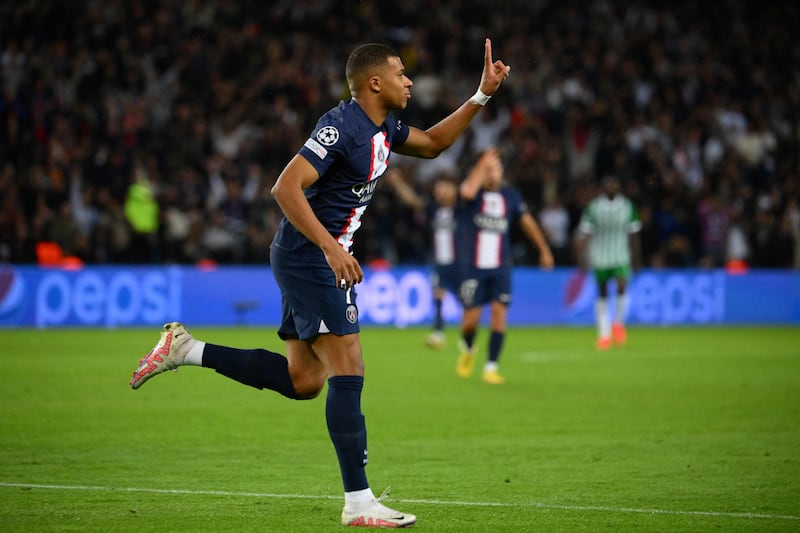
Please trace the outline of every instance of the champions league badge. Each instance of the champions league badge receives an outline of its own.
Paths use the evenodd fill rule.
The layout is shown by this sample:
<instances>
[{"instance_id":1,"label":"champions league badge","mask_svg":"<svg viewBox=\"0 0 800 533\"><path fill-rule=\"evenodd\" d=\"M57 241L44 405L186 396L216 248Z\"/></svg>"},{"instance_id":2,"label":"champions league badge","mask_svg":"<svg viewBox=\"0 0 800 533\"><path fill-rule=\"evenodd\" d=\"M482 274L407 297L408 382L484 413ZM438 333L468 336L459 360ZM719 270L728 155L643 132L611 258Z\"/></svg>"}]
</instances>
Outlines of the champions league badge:
<instances>
[{"instance_id":1,"label":"champions league badge","mask_svg":"<svg viewBox=\"0 0 800 533\"><path fill-rule=\"evenodd\" d=\"M332 146L338 141L339 137L339 133L336 127L330 126L325 126L318 131L316 136L318 141L325 146Z\"/></svg>"}]
</instances>

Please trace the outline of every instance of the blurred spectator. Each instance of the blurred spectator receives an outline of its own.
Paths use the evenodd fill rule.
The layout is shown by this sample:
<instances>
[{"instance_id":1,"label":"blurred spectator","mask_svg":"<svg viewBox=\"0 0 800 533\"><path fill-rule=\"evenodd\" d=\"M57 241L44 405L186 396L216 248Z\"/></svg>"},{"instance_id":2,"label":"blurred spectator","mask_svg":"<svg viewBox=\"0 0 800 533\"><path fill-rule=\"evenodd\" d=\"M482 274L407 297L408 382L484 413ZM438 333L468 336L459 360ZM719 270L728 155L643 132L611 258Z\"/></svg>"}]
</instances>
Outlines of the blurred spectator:
<instances>
[{"instance_id":1,"label":"blurred spectator","mask_svg":"<svg viewBox=\"0 0 800 533\"><path fill-rule=\"evenodd\" d=\"M793 241L792 245L793 253L791 268L800 269L800 202L796 194L788 198L784 215L789 230L793 237Z\"/></svg>"},{"instance_id":2,"label":"blurred spectator","mask_svg":"<svg viewBox=\"0 0 800 533\"><path fill-rule=\"evenodd\" d=\"M700 259L700 265L707 268L717 268L723 266L726 258L726 242L728 234L731 216L727 205L723 203L717 193L713 192L700 201L698 208L698 213L700 229L700 237L702 248L702 255Z\"/></svg>"},{"instance_id":3,"label":"blurred spectator","mask_svg":"<svg viewBox=\"0 0 800 533\"><path fill-rule=\"evenodd\" d=\"M130 255L128 260L135 263L149 263L156 260L158 247L159 206L154 197L154 187L143 168L137 167L135 180L128 188L124 204L124 212L131 229Z\"/></svg>"},{"instance_id":4,"label":"blurred spectator","mask_svg":"<svg viewBox=\"0 0 800 533\"><path fill-rule=\"evenodd\" d=\"M65 201L61 204L53 215L48 221L43 236L43 240L57 244L61 250L64 256L85 256L87 245L86 241L81 234L80 229L74 219L71 204Z\"/></svg>"},{"instance_id":5,"label":"blurred spectator","mask_svg":"<svg viewBox=\"0 0 800 533\"><path fill-rule=\"evenodd\" d=\"M552 251L556 266L564 266L570 264L570 221L569 214L562 204L557 192L552 192L546 196L545 204L539 215L539 223Z\"/></svg>"},{"instance_id":6,"label":"blurred spectator","mask_svg":"<svg viewBox=\"0 0 800 533\"><path fill-rule=\"evenodd\" d=\"M751 249L748 237L748 230L743 216L739 212L734 212L726 234L725 253L725 257L726 265L735 265L744 266L748 264L751 254Z\"/></svg>"},{"instance_id":7,"label":"blurred spectator","mask_svg":"<svg viewBox=\"0 0 800 533\"><path fill-rule=\"evenodd\" d=\"M569 216L568 236L600 176L616 174L641 213L644 266L721 266L731 255L746 256L752 267L800 267L800 223L797 204L800 167L800 73L795 34L800 21L800 6L793 3L689 2L652 3L617 0L512 1L491 6L491 16L485 16L487 2L406 0L399 16L397 5L347 0L333 2L177 2L110 0L99 3L17 1L0 4L0 261L34 262L36 242L55 236L87 262L158 261L193 263L214 255L218 261L263 262L280 212L266 194L282 163L298 151L319 113L347 95L340 61L360 42L387 39L399 51L415 84L405 118L427 127L474 91L474 48L485 34L492 37L495 54L513 67L507 86L453 147L431 162L391 156L423 193L440 173L463 176L473 157L489 145L498 145L506 158L507 180L522 192L532 212L548 212L547 201L558 197ZM423 220L394 203L379 186L374 207L375 231L357 252L365 260L422 263L429 253ZM530 254L518 254L518 265L536 261ZM143 171L149 185L137 181Z\"/></svg>"}]
</instances>

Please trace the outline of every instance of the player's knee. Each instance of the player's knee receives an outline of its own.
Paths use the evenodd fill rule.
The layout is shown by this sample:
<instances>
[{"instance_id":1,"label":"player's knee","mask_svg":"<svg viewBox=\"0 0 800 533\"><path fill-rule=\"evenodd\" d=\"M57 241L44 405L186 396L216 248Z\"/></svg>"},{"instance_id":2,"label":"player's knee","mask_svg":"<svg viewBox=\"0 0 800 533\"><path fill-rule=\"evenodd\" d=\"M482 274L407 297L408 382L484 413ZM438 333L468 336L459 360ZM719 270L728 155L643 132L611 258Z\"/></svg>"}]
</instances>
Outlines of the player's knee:
<instances>
[{"instance_id":1,"label":"player's knee","mask_svg":"<svg viewBox=\"0 0 800 533\"><path fill-rule=\"evenodd\" d=\"M296 398L294 399L301 400L310 400L314 399L319 396L322 389L320 386L320 388L303 390L299 391L296 391Z\"/></svg>"},{"instance_id":2,"label":"player's knee","mask_svg":"<svg viewBox=\"0 0 800 533\"><path fill-rule=\"evenodd\" d=\"M293 377L293 386L295 390L296 399L301 400L308 400L316 398L322 391L325 381L325 374L323 373L319 375L308 375Z\"/></svg>"}]
</instances>

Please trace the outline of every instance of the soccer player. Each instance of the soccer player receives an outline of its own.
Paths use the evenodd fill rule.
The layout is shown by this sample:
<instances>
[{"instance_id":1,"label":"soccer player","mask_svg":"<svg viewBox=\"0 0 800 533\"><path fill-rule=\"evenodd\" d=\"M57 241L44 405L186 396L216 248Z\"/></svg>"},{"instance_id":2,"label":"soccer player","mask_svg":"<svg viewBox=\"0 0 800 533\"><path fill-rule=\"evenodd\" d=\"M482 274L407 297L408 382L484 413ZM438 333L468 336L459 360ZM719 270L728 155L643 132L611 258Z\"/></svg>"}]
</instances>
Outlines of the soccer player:
<instances>
[{"instance_id":1,"label":"soccer player","mask_svg":"<svg viewBox=\"0 0 800 533\"><path fill-rule=\"evenodd\" d=\"M285 342L286 356L262 349L237 349L199 341L180 322L166 324L157 345L140 362L130 383L135 390L153 376L182 365L201 365L251 387L271 389L291 399L310 399L319 395L327 378L326 422L338 460L345 494L341 521L344 526L401 527L415 523L416 516L384 507L374 496L366 477L367 449L366 424L360 407L364 373L355 285L363 280L362 268L350 252L353 239L378 182L386 170L391 151L423 158L434 158L454 142L509 75L510 67L493 59L490 39L485 40L483 72L476 93L446 118L425 131L411 127L395 118L392 112L406 107L413 86L397 53L385 44L367 44L357 47L347 59L346 76L352 97L322 115L309 139L283 170L270 191L285 215L271 245L271 266L282 295L282 322L277 333Z\"/></svg>"},{"instance_id":2,"label":"soccer player","mask_svg":"<svg viewBox=\"0 0 800 533\"><path fill-rule=\"evenodd\" d=\"M446 344L444 331L443 302L447 292L457 296L460 279L459 263L457 259L456 232L456 207L458 200L458 185L454 177L443 173L435 179L433 190L433 198L426 201L407 184L398 170L394 168L387 171L386 176L396 195L407 205L416 210L425 209L427 221L431 225L433 252L433 272L432 277L434 316L432 331L424 341L427 346L437 350L443 349Z\"/></svg>"},{"instance_id":3,"label":"soccer player","mask_svg":"<svg viewBox=\"0 0 800 533\"><path fill-rule=\"evenodd\" d=\"M429 207L429 218L432 234L434 273L432 277L434 312L433 330L426 340L426 345L435 349L443 349L446 344L444 333L443 302L447 292L457 296L460 280L459 264L457 260L456 225L456 206L458 199L458 185L452 177L444 175L436 179L433 192L434 200Z\"/></svg>"},{"instance_id":4,"label":"soccer player","mask_svg":"<svg viewBox=\"0 0 800 533\"><path fill-rule=\"evenodd\" d=\"M627 288L632 268L638 270L640 263L640 244L638 236L642 226L635 207L631 201L620 193L620 184L615 176L606 176L601 182L601 193L589 203L582 214L578 229L578 249L581 262L585 261L588 243L588 264L594 276L598 289L598 297L595 303L595 315L597 331L596 347L601 350L608 350L613 344L622 345L626 340L625 319L629 303ZM613 318L608 308L608 286L611 279L616 282L617 295Z\"/></svg>"},{"instance_id":5,"label":"soccer player","mask_svg":"<svg viewBox=\"0 0 800 533\"><path fill-rule=\"evenodd\" d=\"M542 232L518 191L503 182L503 165L498 151L492 148L484 152L460 186L461 206L458 217L459 245L463 244L466 264L459 291L459 297L464 308L461 326L461 349L456 368L457 376L466 379L472 374L475 358L474 342L484 305L490 305L490 334L487 360L483 369L482 380L487 383L497 385L505 382L497 369L505 334L508 308L511 302L511 241L509 231L512 224L518 224L527 238L537 246L542 268L553 269L554 258Z\"/></svg>"}]
</instances>

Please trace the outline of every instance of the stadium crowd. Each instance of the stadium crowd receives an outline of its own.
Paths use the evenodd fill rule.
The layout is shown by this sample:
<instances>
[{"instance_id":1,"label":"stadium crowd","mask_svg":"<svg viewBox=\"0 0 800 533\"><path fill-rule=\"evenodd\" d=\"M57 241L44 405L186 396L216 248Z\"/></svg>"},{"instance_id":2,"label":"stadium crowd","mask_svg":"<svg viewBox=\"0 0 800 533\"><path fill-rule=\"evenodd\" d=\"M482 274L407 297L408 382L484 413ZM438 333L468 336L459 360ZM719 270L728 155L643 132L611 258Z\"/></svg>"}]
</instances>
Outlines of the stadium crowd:
<instances>
[{"instance_id":1,"label":"stadium crowd","mask_svg":"<svg viewBox=\"0 0 800 533\"><path fill-rule=\"evenodd\" d=\"M396 47L414 83L410 105L400 118L426 128L474 93L484 35L492 37L495 56L512 66L511 77L458 143L434 160L420 162L392 155L407 181L426 194L441 173L461 177L480 151L493 144L502 148L508 181L520 189L548 237L559 265L576 264L571 245L580 214L604 174L618 175L641 217L644 267L719 267L734 263L760 267L800 268L800 55L794 35L800 8L792 2L644 2L617 0L525 0L502 2L467 0L384 2L316 0L162 0L45 1L19 0L0 5L0 262L35 263L41 256L40 242L55 242L63 253L87 263L219 262L264 263L280 212L267 192L283 166L304 142L317 116L347 96L341 64L356 43L382 41ZM390 185L382 184L366 218L356 253L362 261L423 264L429 259L429 233L425 213L400 204ZM521 240L515 255L518 264L535 264L534 251Z\"/></svg>"}]
</instances>

